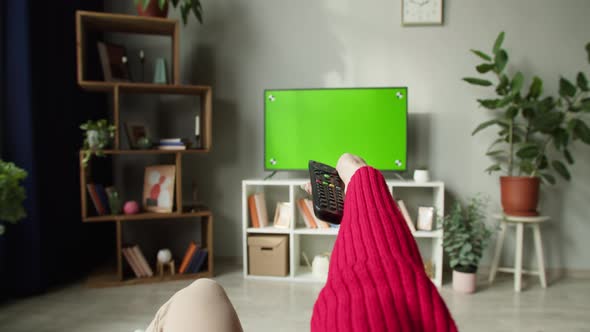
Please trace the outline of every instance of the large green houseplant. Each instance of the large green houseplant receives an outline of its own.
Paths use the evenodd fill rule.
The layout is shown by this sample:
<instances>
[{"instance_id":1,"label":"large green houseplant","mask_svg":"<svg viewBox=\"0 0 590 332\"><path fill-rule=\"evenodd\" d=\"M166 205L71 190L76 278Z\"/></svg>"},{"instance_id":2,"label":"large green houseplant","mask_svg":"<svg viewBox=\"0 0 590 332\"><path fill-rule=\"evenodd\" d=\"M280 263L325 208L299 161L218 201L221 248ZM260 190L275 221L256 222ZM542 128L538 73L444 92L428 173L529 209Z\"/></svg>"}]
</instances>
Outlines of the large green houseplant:
<instances>
[{"instance_id":1,"label":"large green houseplant","mask_svg":"<svg viewBox=\"0 0 590 332\"><path fill-rule=\"evenodd\" d=\"M564 77L560 77L558 94L554 96L543 94L543 80L534 75L529 87L525 89L525 76L520 70L513 74L508 73L507 66L509 59L508 52L503 48L504 32L501 32L496 39L490 55L478 50L470 50L484 62L476 66L477 72L485 77L467 77L462 79L473 85L488 87L494 90L497 97L477 100L482 107L493 112L493 118L481 124L472 132L472 136L487 128L497 127L497 136L486 151L487 155L494 159L494 163L485 171L490 172L502 171L505 175L500 178L501 182L502 203L505 213L516 215L536 215L540 180L552 184L556 182L555 173L569 181L571 177L568 167L575 163L570 147L573 142L579 140L586 144L590 144L590 130L587 124L590 109L589 86L586 76L583 72L579 72L574 83ZM590 42L585 48L590 62Z\"/></svg>"},{"instance_id":2,"label":"large green houseplant","mask_svg":"<svg viewBox=\"0 0 590 332\"><path fill-rule=\"evenodd\" d=\"M190 13L192 12L198 21L202 24L203 22L203 11L202 6L199 0L134 0L134 2L137 7L139 15L146 16L166 17L168 10L168 2L171 2L174 8L180 7L180 11L183 22L186 26Z\"/></svg>"},{"instance_id":3,"label":"large green houseplant","mask_svg":"<svg viewBox=\"0 0 590 332\"><path fill-rule=\"evenodd\" d=\"M453 288L458 291L467 293L471 293L475 291L476 281L475 275L484 250L493 231L485 225L485 210L486 202L481 196L476 196L470 199L466 207L463 207L460 202L456 202L448 215L444 217L443 224L444 231L443 242L443 247L450 259L450 266L453 270Z\"/></svg>"},{"instance_id":4,"label":"large green houseplant","mask_svg":"<svg viewBox=\"0 0 590 332\"><path fill-rule=\"evenodd\" d=\"M24 170L18 167L13 163L0 160L0 222L5 222L15 223L20 220L26 217L26 212L23 206L23 202L26 197L25 190L21 183L27 176L27 172ZM0 235L4 234L4 225L0 223Z\"/></svg>"}]
</instances>

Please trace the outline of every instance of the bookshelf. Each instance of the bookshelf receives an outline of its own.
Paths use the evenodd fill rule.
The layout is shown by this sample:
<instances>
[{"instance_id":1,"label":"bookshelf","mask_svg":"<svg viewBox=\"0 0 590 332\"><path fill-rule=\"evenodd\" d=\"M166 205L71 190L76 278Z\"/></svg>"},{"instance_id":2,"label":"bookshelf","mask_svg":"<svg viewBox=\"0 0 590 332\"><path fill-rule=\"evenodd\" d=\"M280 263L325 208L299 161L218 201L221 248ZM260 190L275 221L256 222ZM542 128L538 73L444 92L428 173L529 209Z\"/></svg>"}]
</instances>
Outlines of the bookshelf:
<instances>
[{"instance_id":1,"label":"bookshelf","mask_svg":"<svg viewBox=\"0 0 590 332\"><path fill-rule=\"evenodd\" d=\"M305 226L302 215L297 208L296 201L301 198L307 198L308 194L299 186L309 182L309 179L288 179L266 180L251 179L242 181L243 271L244 278L258 280L277 280L303 282L325 282L325 280L315 278L308 267L302 264L302 252L306 253L311 261L315 255L326 251L330 251L338 233L338 229L312 229ZM249 234L283 234L289 236L289 275L282 277L249 275L248 270L248 251L247 240ZM417 206L430 206L434 207L438 216L444 216L444 183L439 181L420 183L409 181L401 181L387 180L387 184L394 198L404 200L415 223L417 215ZM248 203L248 196L257 192L264 192L269 220L274 214L274 210L277 202L290 202L293 207L290 228L286 229L271 227L257 228L251 227L250 214ZM421 251L423 258L432 262L434 275L431 280L437 287L442 285L443 252L442 248L443 230L438 229L431 231L417 231L413 233Z\"/></svg>"},{"instance_id":2,"label":"bookshelf","mask_svg":"<svg viewBox=\"0 0 590 332\"><path fill-rule=\"evenodd\" d=\"M79 153L81 212L81 218L83 223L100 223L111 222L115 224L116 250L116 264L91 276L88 280L88 285L92 287L104 287L187 279L195 279L203 277L212 277L214 272L213 237L213 214L206 208L195 211L183 208L182 187L182 162L185 155L205 154L209 152L212 144L212 87L204 85L180 85L180 26L177 20L129 15L80 11L76 11L76 22L77 84L85 91L109 94L112 100L111 120L116 129L112 148L103 152L114 158L125 155L138 155L173 156L176 169L173 212L167 213L157 213L147 212L130 215L92 215L86 186L91 180L92 158L87 168L82 165L83 153ZM195 273L136 278L124 274L124 259L122 251L124 241L123 222L137 222L159 219L172 219L179 222L201 222L201 247L208 249L208 256L204 271ZM121 107L120 103L122 94L161 94L190 96L199 99L200 132L201 136L200 144L195 148L184 150L139 150L121 149L121 139L122 123L120 123ZM86 77L86 61L88 50L96 45L88 45L86 37L88 33L103 33L105 32L167 36L171 38L171 63L172 71L171 84L156 84L145 82L109 82L90 79ZM178 268L184 252L174 255ZM150 263L155 260L146 257ZM169 227L175 227L172 221ZM151 269L156 270L154 263Z\"/></svg>"}]
</instances>

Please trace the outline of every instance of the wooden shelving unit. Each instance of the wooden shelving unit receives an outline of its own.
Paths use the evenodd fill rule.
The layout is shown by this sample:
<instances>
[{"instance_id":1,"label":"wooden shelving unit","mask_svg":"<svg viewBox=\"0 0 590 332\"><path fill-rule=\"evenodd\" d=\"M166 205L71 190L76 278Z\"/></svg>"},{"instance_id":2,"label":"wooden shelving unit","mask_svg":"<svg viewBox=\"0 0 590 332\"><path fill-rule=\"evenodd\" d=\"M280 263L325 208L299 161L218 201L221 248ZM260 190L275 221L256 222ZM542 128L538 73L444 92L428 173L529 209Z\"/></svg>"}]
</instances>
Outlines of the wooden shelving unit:
<instances>
[{"instance_id":1,"label":"wooden shelving unit","mask_svg":"<svg viewBox=\"0 0 590 332\"><path fill-rule=\"evenodd\" d=\"M114 269L100 272L88 280L89 286L98 287L118 286L171 280L194 279L213 276L213 215L208 209L196 211L184 211L182 204L182 156L208 153L212 143L212 90L210 86L198 85L180 85L179 46L179 22L175 20L156 18L141 17L130 15L76 11L77 64L77 80L80 87L86 91L107 93L112 96L113 103L112 115L113 123L116 128L113 149L103 151L107 155L119 156L124 155L173 155L176 167L175 200L175 210L170 213L141 213L133 215L115 215L93 216L89 215L89 199L86 187L89 180L89 171L82 165L83 153L80 151L80 188L82 213L81 218L84 223L114 222L116 226L116 265ZM163 277L156 276L148 278L128 278L124 276L122 248L123 244L122 223L127 222L138 222L157 219L195 219L201 221L201 247L208 249L207 269L198 273L167 275ZM121 149L120 98L122 94L165 94L194 96L199 98L200 110L201 141L198 147L185 150L133 150ZM86 34L91 31L98 32L112 32L169 36L172 40L172 84L158 84L138 82L109 82L86 79ZM183 257L176 257L177 262Z\"/></svg>"}]
</instances>

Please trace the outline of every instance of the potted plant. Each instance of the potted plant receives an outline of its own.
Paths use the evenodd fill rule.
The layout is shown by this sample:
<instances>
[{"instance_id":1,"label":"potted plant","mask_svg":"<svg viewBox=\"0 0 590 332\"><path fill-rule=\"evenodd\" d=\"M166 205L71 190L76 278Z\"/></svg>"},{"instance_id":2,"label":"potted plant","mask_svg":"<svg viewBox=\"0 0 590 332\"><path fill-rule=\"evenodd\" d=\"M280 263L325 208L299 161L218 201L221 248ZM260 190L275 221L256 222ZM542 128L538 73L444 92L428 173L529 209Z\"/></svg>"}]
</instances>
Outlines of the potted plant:
<instances>
[{"instance_id":1,"label":"potted plant","mask_svg":"<svg viewBox=\"0 0 590 332\"><path fill-rule=\"evenodd\" d=\"M460 292L467 293L473 293L476 288L476 274L479 262L483 255L483 251L487 245L492 232L485 224L485 202L481 197L477 196L470 199L469 203L465 209L460 202L456 202L448 215L444 218L443 223L444 234L443 239L443 248L447 252L450 259L450 266L453 270L453 289Z\"/></svg>"},{"instance_id":2,"label":"potted plant","mask_svg":"<svg viewBox=\"0 0 590 332\"><path fill-rule=\"evenodd\" d=\"M462 79L473 85L493 88L497 97L477 100L482 107L493 112L494 118L477 126L471 135L493 126L498 128L497 136L485 153L496 161L485 171L489 173L501 171L506 175L500 177L502 206L506 214L526 216L537 215L538 196L541 179L546 183L555 184L555 174L559 174L563 179L570 180L571 176L568 167L575 163L570 148L572 143L578 140L590 145L590 129L587 124L587 116L590 111L589 87L585 74L580 71L576 78L576 84L565 78L560 78L558 96L543 96L543 82L540 77L534 76L527 92L524 88L524 74L519 71L512 75L506 72L509 57L507 52L502 46L505 32L501 32L496 39L490 55L478 50L470 50L484 62L476 66L477 73L492 76L491 80L485 78L467 77ZM590 63L590 42L586 47Z\"/></svg>"},{"instance_id":3,"label":"potted plant","mask_svg":"<svg viewBox=\"0 0 590 332\"><path fill-rule=\"evenodd\" d=\"M114 137L115 130L115 126L109 124L106 119L101 119L97 121L92 121L90 120L80 126L84 133L83 154L84 152L83 162L83 166L86 167L92 155L100 156L100 157L104 156L103 149L104 149L110 146Z\"/></svg>"},{"instance_id":4,"label":"potted plant","mask_svg":"<svg viewBox=\"0 0 590 332\"><path fill-rule=\"evenodd\" d=\"M166 17L168 13L168 0L134 0L139 16L162 17ZM179 5L183 23L186 25L191 10L201 25L203 21L202 16L203 11L200 0L171 0L173 7L177 9Z\"/></svg>"},{"instance_id":5,"label":"potted plant","mask_svg":"<svg viewBox=\"0 0 590 332\"><path fill-rule=\"evenodd\" d=\"M25 190L21 183L27 176L27 172L11 162L6 162L0 159L0 221L14 223L26 217L26 212L23 206L23 202L26 197ZM4 234L4 225L0 223L0 235Z\"/></svg>"}]
</instances>

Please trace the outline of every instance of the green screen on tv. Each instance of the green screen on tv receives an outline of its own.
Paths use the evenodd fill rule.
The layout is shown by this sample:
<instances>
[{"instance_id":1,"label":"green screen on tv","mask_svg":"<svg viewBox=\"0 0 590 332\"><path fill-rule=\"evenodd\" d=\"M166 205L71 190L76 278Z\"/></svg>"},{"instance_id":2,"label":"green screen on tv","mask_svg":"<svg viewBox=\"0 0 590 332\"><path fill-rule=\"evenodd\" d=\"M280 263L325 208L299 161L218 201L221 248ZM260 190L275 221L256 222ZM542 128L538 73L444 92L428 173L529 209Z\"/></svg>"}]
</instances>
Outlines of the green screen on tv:
<instances>
[{"instance_id":1,"label":"green screen on tv","mask_svg":"<svg viewBox=\"0 0 590 332\"><path fill-rule=\"evenodd\" d=\"M317 89L268 90L264 92L265 110L265 170L307 170L309 159L334 166L341 154L347 152L362 156L369 165L381 170L406 170L407 112L407 88L325 88Z\"/></svg>"}]
</instances>

